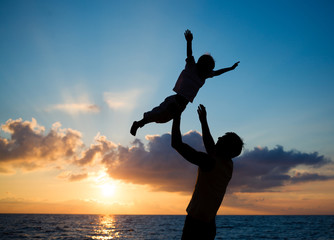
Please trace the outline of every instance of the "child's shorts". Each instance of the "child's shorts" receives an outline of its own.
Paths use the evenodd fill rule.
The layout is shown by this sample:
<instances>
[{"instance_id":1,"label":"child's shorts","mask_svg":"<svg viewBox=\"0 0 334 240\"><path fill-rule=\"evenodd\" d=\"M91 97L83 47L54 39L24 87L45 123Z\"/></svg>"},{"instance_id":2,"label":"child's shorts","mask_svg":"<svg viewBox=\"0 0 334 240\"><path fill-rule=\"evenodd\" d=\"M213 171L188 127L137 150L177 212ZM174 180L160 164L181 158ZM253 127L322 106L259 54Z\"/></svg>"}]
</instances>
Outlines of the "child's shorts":
<instances>
[{"instance_id":1,"label":"child's shorts","mask_svg":"<svg viewBox=\"0 0 334 240\"><path fill-rule=\"evenodd\" d=\"M183 112L187 105L188 101L181 96L176 94L166 98L160 105L154 108L150 111L144 113L144 117L148 122L165 123L173 119L175 113L179 112Z\"/></svg>"}]
</instances>

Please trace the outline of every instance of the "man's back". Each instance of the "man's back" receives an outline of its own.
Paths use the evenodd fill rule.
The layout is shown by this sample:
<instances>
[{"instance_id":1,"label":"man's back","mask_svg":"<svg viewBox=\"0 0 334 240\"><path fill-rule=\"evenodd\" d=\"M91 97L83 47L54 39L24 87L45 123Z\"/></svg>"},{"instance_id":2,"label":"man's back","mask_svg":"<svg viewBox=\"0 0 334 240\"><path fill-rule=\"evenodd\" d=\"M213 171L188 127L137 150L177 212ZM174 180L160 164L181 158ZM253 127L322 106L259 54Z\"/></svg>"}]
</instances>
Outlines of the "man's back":
<instances>
[{"instance_id":1,"label":"man's back","mask_svg":"<svg viewBox=\"0 0 334 240\"><path fill-rule=\"evenodd\" d=\"M195 218L203 220L208 222L212 221L215 217L218 210L221 204L225 194L227 186L232 176L233 168L233 163L231 159L221 159L215 158L215 165L211 171L205 171L198 167L198 173L197 180L193 194L190 202L187 208L187 213L191 216Z\"/></svg>"}]
</instances>

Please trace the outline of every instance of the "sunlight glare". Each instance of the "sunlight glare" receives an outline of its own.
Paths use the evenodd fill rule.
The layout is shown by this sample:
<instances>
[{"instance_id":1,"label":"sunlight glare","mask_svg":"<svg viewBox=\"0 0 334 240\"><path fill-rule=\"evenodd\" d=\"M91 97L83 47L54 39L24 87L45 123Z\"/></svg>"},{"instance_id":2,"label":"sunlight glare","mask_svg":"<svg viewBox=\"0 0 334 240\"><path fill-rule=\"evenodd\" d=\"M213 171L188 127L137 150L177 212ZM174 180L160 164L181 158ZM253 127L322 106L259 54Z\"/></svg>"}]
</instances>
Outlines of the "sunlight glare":
<instances>
[{"instance_id":1,"label":"sunlight glare","mask_svg":"<svg viewBox=\"0 0 334 240\"><path fill-rule=\"evenodd\" d=\"M95 179L96 186L99 190L100 188L100 193L101 193L103 197L110 197L114 195L115 193L116 187L113 181L109 178L108 174L104 171L101 171L97 177Z\"/></svg>"},{"instance_id":2,"label":"sunlight glare","mask_svg":"<svg viewBox=\"0 0 334 240\"><path fill-rule=\"evenodd\" d=\"M106 183L100 186L102 194L104 195L102 196L108 197L113 196L115 192L115 186L109 183Z\"/></svg>"}]
</instances>

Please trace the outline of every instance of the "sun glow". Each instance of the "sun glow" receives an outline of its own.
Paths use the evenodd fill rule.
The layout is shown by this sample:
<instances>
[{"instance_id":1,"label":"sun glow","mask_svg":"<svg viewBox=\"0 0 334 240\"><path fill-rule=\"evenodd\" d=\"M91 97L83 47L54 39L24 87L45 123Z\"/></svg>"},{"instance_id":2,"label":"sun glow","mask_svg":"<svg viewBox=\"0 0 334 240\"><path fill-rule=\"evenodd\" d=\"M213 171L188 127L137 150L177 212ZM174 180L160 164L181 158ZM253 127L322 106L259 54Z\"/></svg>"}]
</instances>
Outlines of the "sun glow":
<instances>
[{"instance_id":1,"label":"sun glow","mask_svg":"<svg viewBox=\"0 0 334 240\"><path fill-rule=\"evenodd\" d=\"M110 183L106 183L104 184L99 186L101 190L102 195L106 197L110 197L114 195L115 193L115 185L114 185Z\"/></svg>"},{"instance_id":2,"label":"sun glow","mask_svg":"<svg viewBox=\"0 0 334 240\"><path fill-rule=\"evenodd\" d=\"M100 189L100 192L103 197L110 197L115 195L116 187L115 183L113 181L104 170L100 172L99 172L98 176L95 179L95 183L97 188Z\"/></svg>"}]
</instances>

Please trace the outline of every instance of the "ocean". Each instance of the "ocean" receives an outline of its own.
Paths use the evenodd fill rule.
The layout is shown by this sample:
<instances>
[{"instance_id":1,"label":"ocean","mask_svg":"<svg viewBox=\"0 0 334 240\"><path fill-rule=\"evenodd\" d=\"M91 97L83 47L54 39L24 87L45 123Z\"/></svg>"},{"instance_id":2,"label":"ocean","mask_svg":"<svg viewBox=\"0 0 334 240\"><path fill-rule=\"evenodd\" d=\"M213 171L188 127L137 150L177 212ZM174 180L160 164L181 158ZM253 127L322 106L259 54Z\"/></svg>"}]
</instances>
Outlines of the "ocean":
<instances>
[{"instance_id":1,"label":"ocean","mask_svg":"<svg viewBox=\"0 0 334 240\"><path fill-rule=\"evenodd\" d=\"M177 215L72 215L50 214L0 214L0 239L68 239L98 239L102 240L111 239L146 239L151 240L168 239L180 239L185 218L185 216ZM216 239L250 239L254 240L261 239L284 239L327 240L334 239L334 216L217 216L216 221L217 231Z\"/></svg>"}]
</instances>

